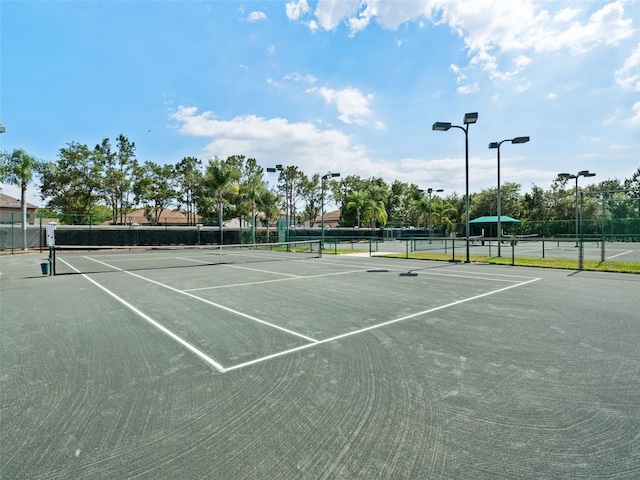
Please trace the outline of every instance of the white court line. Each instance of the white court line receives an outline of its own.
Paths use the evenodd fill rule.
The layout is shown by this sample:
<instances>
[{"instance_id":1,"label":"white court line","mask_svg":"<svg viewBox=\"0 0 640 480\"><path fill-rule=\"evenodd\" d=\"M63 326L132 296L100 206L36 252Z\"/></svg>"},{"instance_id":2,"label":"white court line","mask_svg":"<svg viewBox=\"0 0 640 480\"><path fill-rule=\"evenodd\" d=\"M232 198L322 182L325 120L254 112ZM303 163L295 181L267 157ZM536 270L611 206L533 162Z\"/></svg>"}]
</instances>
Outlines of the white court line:
<instances>
[{"instance_id":1,"label":"white court line","mask_svg":"<svg viewBox=\"0 0 640 480\"><path fill-rule=\"evenodd\" d=\"M185 289L181 291L188 292L206 290L211 290L251 285L264 284L286 281L310 279L315 278L329 276L341 275L364 272L366 269L360 270L352 270L344 272L335 272L322 274L303 276L297 276L293 278L276 279L242 283L207 287L201 287L190 289ZM272 273L276 274L278 272L260 271L264 273Z\"/></svg>"},{"instance_id":2,"label":"white court line","mask_svg":"<svg viewBox=\"0 0 640 480\"><path fill-rule=\"evenodd\" d=\"M94 258L87 256L83 256L83 258L85 258L97 263L101 264L109 268L111 268L118 271L123 271L123 269L114 266L101 261L97 260ZM73 267L67 262L61 259L61 260L77 272L81 273Z\"/></svg>"},{"instance_id":3,"label":"white court line","mask_svg":"<svg viewBox=\"0 0 640 480\"><path fill-rule=\"evenodd\" d=\"M537 281L542 278L533 278L529 280L454 302L371 326L322 340L316 340L242 313L169 286L141 276L131 272L123 272L141 279L158 285L239 315L306 339L311 343L239 364L228 367L224 367L203 352L146 315L83 273L82 276L90 281L131 310L176 341L184 346L217 370L222 373L239 369L298 351L322 344L327 343L403 321L461 304L498 293ZM75 271L81 273L62 259L60 259ZM478 278L476 277L462 277L466 278Z\"/></svg>"},{"instance_id":4,"label":"white court line","mask_svg":"<svg viewBox=\"0 0 640 480\"><path fill-rule=\"evenodd\" d=\"M187 261L208 265L215 265L225 267L230 267L265 273L271 273L286 276L299 278L298 275L283 273L266 271L259 269L252 268L246 267L241 267L237 265L223 264L210 264L212 263L195 259L191 259L182 257L176 257L176 258Z\"/></svg>"},{"instance_id":5,"label":"white court line","mask_svg":"<svg viewBox=\"0 0 640 480\"><path fill-rule=\"evenodd\" d=\"M607 259L610 259L615 258L619 256L620 256L635 252L633 251L635 250L631 250L624 252L611 256L607 257Z\"/></svg>"},{"instance_id":6,"label":"white court line","mask_svg":"<svg viewBox=\"0 0 640 480\"><path fill-rule=\"evenodd\" d=\"M95 285L137 315L193 353L218 371L223 373L227 370L222 365L217 362L200 350L162 325L138 309L103 286L78 270L62 259L60 257L58 260L66 264L75 271L80 274L86 279Z\"/></svg>"},{"instance_id":7,"label":"white court line","mask_svg":"<svg viewBox=\"0 0 640 480\"><path fill-rule=\"evenodd\" d=\"M491 295L534 282L542 279L540 278L533 278L533 279L474 296L430 309L412 314L375 325L325 339L316 341L316 343L302 346L263 357L229 367L225 367L227 372L262 362L300 350L327 343L372 330L427 314Z\"/></svg>"},{"instance_id":8,"label":"white court line","mask_svg":"<svg viewBox=\"0 0 640 480\"><path fill-rule=\"evenodd\" d=\"M125 273L173 291L208 304L220 309L248 319L258 323L260 323L282 331L289 334L302 338L313 343L317 343L317 340L296 332L260 319L244 313L216 303L202 298L185 291L177 289L168 285L158 282L134 273L133 272L125 271Z\"/></svg>"}]
</instances>

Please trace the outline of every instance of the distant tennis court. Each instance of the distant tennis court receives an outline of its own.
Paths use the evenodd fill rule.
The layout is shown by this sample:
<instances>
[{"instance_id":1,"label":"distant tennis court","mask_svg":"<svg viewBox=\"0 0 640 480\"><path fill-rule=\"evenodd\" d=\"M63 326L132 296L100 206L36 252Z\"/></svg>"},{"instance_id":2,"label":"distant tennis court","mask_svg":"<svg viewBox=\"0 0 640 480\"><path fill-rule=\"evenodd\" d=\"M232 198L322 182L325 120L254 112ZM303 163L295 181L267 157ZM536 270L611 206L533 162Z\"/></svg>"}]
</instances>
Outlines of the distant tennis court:
<instances>
[{"instance_id":1,"label":"distant tennis court","mask_svg":"<svg viewBox=\"0 0 640 480\"><path fill-rule=\"evenodd\" d=\"M349 255L319 255L313 243L248 249L176 249L56 252L56 276L41 275L42 255L0 256L2 296L2 442L0 450L0 478L197 478L406 479L429 478L638 478L640 474L640 372L638 299L639 276L405 260Z\"/></svg>"}]
</instances>

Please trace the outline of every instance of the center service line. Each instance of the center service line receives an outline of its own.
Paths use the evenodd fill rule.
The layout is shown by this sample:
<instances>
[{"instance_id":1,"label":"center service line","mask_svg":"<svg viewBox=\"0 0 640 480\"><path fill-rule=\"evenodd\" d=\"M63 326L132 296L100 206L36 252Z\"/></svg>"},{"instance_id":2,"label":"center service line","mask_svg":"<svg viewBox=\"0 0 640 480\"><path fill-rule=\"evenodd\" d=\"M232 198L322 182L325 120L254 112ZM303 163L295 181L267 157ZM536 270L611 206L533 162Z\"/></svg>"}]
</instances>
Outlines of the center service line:
<instances>
[{"instance_id":1,"label":"center service line","mask_svg":"<svg viewBox=\"0 0 640 480\"><path fill-rule=\"evenodd\" d=\"M162 283L155 281L129 271L125 271L125 273L173 291L208 304L234 314L271 327L301 338L313 343L318 343L318 341L312 338L285 328L260 319L244 313L219 304L202 298L185 291L180 290Z\"/></svg>"}]
</instances>

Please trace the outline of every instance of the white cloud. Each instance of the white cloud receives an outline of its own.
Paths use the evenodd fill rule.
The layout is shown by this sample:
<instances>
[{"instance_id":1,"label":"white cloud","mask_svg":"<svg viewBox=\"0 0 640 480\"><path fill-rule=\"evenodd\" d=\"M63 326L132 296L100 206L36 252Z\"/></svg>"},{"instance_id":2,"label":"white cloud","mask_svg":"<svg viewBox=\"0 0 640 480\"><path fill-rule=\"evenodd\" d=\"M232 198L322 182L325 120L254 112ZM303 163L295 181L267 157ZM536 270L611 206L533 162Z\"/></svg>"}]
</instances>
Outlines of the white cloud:
<instances>
[{"instance_id":1,"label":"white cloud","mask_svg":"<svg viewBox=\"0 0 640 480\"><path fill-rule=\"evenodd\" d=\"M640 44L638 44L635 49L625 61L622 67L615 72L615 78L617 83L624 89L635 91L640 91Z\"/></svg>"},{"instance_id":2,"label":"white cloud","mask_svg":"<svg viewBox=\"0 0 640 480\"><path fill-rule=\"evenodd\" d=\"M330 104L335 104L340 114L339 119L345 123L350 124L365 124L363 118L372 115L369 104L373 97L371 94L365 95L359 89L353 88L348 88L341 90L335 90L324 87L319 88L315 87L306 91L309 93L318 93Z\"/></svg>"},{"instance_id":3,"label":"white cloud","mask_svg":"<svg viewBox=\"0 0 640 480\"><path fill-rule=\"evenodd\" d=\"M302 74L298 72L296 72L285 75L280 81L269 78L267 79L267 83L279 87L283 87L286 83L291 82L304 83L313 84L317 82L317 78L312 75L308 74Z\"/></svg>"},{"instance_id":4,"label":"white cloud","mask_svg":"<svg viewBox=\"0 0 640 480\"><path fill-rule=\"evenodd\" d=\"M635 126L636 125L640 125L640 101L638 102L637 102L633 105L632 110L634 114L632 118L630 119L630 123Z\"/></svg>"},{"instance_id":5,"label":"white cloud","mask_svg":"<svg viewBox=\"0 0 640 480\"><path fill-rule=\"evenodd\" d=\"M357 12L361 5L361 0L320 0L314 13L320 27L324 30L333 30L345 19L347 19Z\"/></svg>"},{"instance_id":6,"label":"white cloud","mask_svg":"<svg viewBox=\"0 0 640 480\"><path fill-rule=\"evenodd\" d=\"M558 95L554 93L549 93L547 96L548 99L552 99L553 100L558 98Z\"/></svg>"},{"instance_id":7,"label":"white cloud","mask_svg":"<svg viewBox=\"0 0 640 480\"><path fill-rule=\"evenodd\" d=\"M572 20L579 14L579 10L568 7L556 13L553 17L553 22L568 22Z\"/></svg>"},{"instance_id":8,"label":"white cloud","mask_svg":"<svg viewBox=\"0 0 640 480\"><path fill-rule=\"evenodd\" d=\"M265 13L260 11L253 11L255 12L251 12L246 19L250 22L254 22L268 19Z\"/></svg>"},{"instance_id":9,"label":"white cloud","mask_svg":"<svg viewBox=\"0 0 640 480\"><path fill-rule=\"evenodd\" d=\"M248 152L262 163L278 163L298 165L302 170L311 172L329 169L339 170L341 166L350 165L358 168L371 162L366 158L363 146L353 144L350 137L335 129L322 130L312 123L292 123L282 118L273 118L269 119L252 115L239 116L229 120L218 119L211 111L199 113L197 108L181 106L170 117L179 123L179 132L184 135L214 139L204 147L205 153L212 157L217 155L223 158L241 152Z\"/></svg>"},{"instance_id":10,"label":"white cloud","mask_svg":"<svg viewBox=\"0 0 640 480\"><path fill-rule=\"evenodd\" d=\"M270 54L274 54L276 50L276 49L275 45L269 45L271 46L267 47L267 52Z\"/></svg>"},{"instance_id":11,"label":"white cloud","mask_svg":"<svg viewBox=\"0 0 640 480\"><path fill-rule=\"evenodd\" d=\"M290 20L295 21L299 19L304 15L310 11L307 0L298 0L297 2L293 1L286 4L286 15Z\"/></svg>"},{"instance_id":12,"label":"white cloud","mask_svg":"<svg viewBox=\"0 0 640 480\"><path fill-rule=\"evenodd\" d=\"M492 79L505 79L517 74L532 62L530 57L521 54L514 61L514 69L509 72L500 72L494 55L488 53L497 50L503 53L529 51L537 52L567 50L582 52L601 44L616 45L633 34L632 18L625 18L625 0L615 0L603 5L590 15L582 9L558 7L555 2L542 2L531 0L485 0L481 2L465 0L449 0L445 2L437 0L319 0L314 14L318 22L313 27L331 31L344 22L352 36L368 27L373 20L385 29L395 30L402 24L408 22L422 23L425 18L437 25L445 24L462 38L472 57L472 62L483 66Z\"/></svg>"},{"instance_id":13,"label":"white cloud","mask_svg":"<svg viewBox=\"0 0 640 480\"><path fill-rule=\"evenodd\" d=\"M458 93L463 94L468 94L476 92L479 90L479 85L476 83L472 84L464 85L457 87L457 89Z\"/></svg>"}]
</instances>

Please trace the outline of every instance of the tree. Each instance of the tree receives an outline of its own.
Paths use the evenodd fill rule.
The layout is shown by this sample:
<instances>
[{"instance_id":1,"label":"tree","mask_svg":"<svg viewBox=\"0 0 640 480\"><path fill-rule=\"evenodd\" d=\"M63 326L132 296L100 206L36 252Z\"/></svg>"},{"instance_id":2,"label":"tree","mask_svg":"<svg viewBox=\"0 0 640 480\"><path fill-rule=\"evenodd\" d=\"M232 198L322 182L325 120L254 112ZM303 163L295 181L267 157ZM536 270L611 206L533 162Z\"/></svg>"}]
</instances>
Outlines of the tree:
<instances>
[{"instance_id":1,"label":"tree","mask_svg":"<svg viewBox=\"0 0 640 480\"><path fill-rule=\"evenodd\" d=\"M453 225L452 216L454 219L458 212L450 203L438 197L434 197L432 202L432 214L433 218L432 222L433 228L437 229L442 228L445 236L449 235L452 231Z\"/></svg>"},{"instance_id":2,"label":"tree","mask_svg":"<svg viewBox=\"0 0 640 480\"><path fill-rule=\"evenodd\" d=\"M323 185L324 187L324 200L326 201L329 197L327 193L327 184L321 180L320 175L316 173L310 178L304 177L300 182L300 190L302 198L305 202L304 213L304 217L309 220L310 227L313 227L315 219L322 215Z\"/></svg>"},{"instance_id":3,"label":"tree","mask_svg":"<svg viewBox=\"0 0 640 480\"><path fill-rule=\"evenodd\" d=\"M302 188L301 187L302 182L306 177L297 166L289 166L281 169L278 178L278 190L282 195L284 209L286 213L286 221L288 225L286 227L286 238L289 239L289 229L292 223L295 224L296 218L297 204L301 197Z\"/></svg>"},{"instance_id":4,"label":"tree","mask_svg":"<svg viewBox=\"0 0 640 480\"><path fill-rule=\"evenodd\" d=\"M238 209L240 214L250 214L251 220L251 243L256 243L256 197L261 188L266 188L263 179L262 181L263 169L259 166L254 158L249 158L241 165L242 171L239 188L241 203L242 207Z\"/></svg>"},{"instance_id":5,"label":"tree","mask_svg":"<svg viewBox=\"0 0 640 480\"><path fill-rule=\"evenodd\" d=\"M187 216L187 225L196 225L196 201L199 189L202 183L202 165L200 160L194 157L185 157L174 167L175 180L178 192L177 197L178 202L184 204Z\"/></svg>"},{"instance_id":6,"label":"tree","mask_svg":"<svg viewBox=\"0 0 640 480\"><path fill-rule=\"evenodd\" d=\"M355 190L350 193L346 198L346 203L345 207L348 209L356 209L356 219L357 217L356 227L361 227L361 216L362 212L370 197L369 191L363 190Z\"/></svg>"},{"instance_id":7,"label":"tree","mask_svg":"<svg viewBox=\"0 0 640 480\"><path fill-rule=\"evenodd\" d=\"M540 187L534 184L533 183L531 194L525 193L522 201L523 209L523 216L526 221L543 221L547 219L549 214L547 196L546 192Z\"/></svg>"},{"instance_id":8,"label":"tree","mask_svg":"<svg viewBox=\"0 0 640 480\"><path fill-rule=\"evenodd\" d=\"M23 250L27 252L27 203L26 198L28 185L31 183L35 175L42 169L42 162L21 149L15 149L9 154L4 153L2 156L2 162L3 166L0 171L2 172L2 181L8 183L19 186L21 190L21 198L20 202L21 208L21 218L23 238Z\"/></svg>"},{"instance_id":9,"label":"tree","mask_svg":"<svg viewBox=\"0 0 640 480\"><path fill-rule=\"evenodd\" d=\"M136 168L134 172L134 176L133 191L135 196L134 201L143 205L145 212L145 216L151 225L158 225L161 214L172 202L176 198L177 193L173 186L174 178L175 178L173 165L159 165L148 160L144 165Z\"/></svg>"},{"instance_id":10,"label":"tree","mask_svg":"<svg viewBox=\"0 0 640 480\"><path fill-rule=\"evenodd\" d=\"M46 163L43 167L41 178L40 190L43 198L48 198L47 206L53 210L62 214L69 215L66 219L68 224L85 223L84 217L95 213L101 196L101 180L103 176L103 166L95 151L91 151L86 145L73 142L60 149L57 161Z\"/></svg>"},{"instance_id":11,"label":"tree","mask_svg":"<svg viewBox=\"0 0 640 480\"><path fill-rule=\"evenodd\" d=\"M257 192L256 201L256 205L263 215L263 223L267 229L267 241L269 238L269 229L270 225L276 222L280 217L280 211L278 204L281 200L281 196L275 191L262 188Z\"/></svg>"},{"instance_id":12,"label":"tree","mask_svg":"<svg viewBox=\"0 0 640 480\"><path fill-rule=\"evenodd\" d=\"M206 166L204 183L207 190L210 194L217 202L219 230L219 244L223 245L223 222L224 216L223 212L224 198L227 194L234 194L238 192L238 182L240 178L240 171L233 167L228 163L216 157Z\"/></svg>"},{"instance_id":13,"label":"tree","mask_svg":"<svg viewBox=\"0 0 640 480\"><path fill-rule=\"evenodd\" d=\"M112 220L114 224L126 224L126 215L131 207L130 196L132 192L134 171L137 167L137 162L135 158L135 143L131 142L121 134L117 140L117 151L111 151L110 139L106 138L93 149L104 167L104 176L102 184L104 198L112 210Z\"/></svg>"},{"instance_id":14,"label":"tree","mask_svg":"<svg viewBox=\"0 0 640 480\"><path fill-rule=\"evenodd\" d=\"M384 202L381 198L385 192L380 188L371 187L371 189L365 193L367 193L367 197L362 209L363 218L365 222L369 222L371 226L372 236L376 226L376 222L384 225L387 223L388 217L387 211Z\"/></svg>"}]
</instances>

